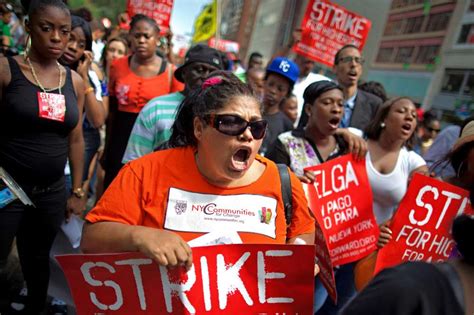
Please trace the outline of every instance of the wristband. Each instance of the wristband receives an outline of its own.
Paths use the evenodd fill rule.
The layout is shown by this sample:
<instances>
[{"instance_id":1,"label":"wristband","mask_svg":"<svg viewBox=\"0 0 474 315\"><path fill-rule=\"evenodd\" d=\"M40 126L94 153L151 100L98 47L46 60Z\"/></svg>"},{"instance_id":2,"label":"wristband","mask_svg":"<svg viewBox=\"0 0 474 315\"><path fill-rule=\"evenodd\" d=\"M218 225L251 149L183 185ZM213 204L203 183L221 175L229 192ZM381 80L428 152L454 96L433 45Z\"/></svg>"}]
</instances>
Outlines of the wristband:
<instances>
[{"instance_id":1,"label":"wristband","mask_svg":"<svg viewBox=\"0 0 474 315\"><path fill-rule=\"evenodd\" d=\"M93 87L89 87L84 90L84 95L88 95L87 94L94 91L94 88Z\"/></svg>"}]
</instances>

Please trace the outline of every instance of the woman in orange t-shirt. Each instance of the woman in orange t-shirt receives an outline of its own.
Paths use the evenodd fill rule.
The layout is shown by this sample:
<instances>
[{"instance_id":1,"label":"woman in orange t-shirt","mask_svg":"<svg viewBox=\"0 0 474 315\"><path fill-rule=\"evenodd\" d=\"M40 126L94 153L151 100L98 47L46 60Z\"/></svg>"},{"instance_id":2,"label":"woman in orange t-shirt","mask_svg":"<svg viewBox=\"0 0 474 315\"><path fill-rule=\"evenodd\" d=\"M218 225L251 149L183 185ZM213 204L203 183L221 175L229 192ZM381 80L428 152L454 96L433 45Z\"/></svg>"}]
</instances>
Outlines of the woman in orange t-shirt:
<instances>
[{"instance_id":1,"label":"woman in orange t-shirt","mask_svg":"<svg viewBox=\"0 0 474 315\"><path fill-rule=\"evenodd\" d=\"M294 174L290 173L293 210L290 225L286 224L278 170L273 162L257 154L266 131L267 123L262 117L261 106L249 87L233 75L222 71L216 71L199 87L186 97L180 107L169 143L172 148L150 154L129 163L123 168L97 205L87 216L83 232L82 249L86 252L105 252L140 251L162 265L173 266L180 264L190 267L192 263L191 249L186 242L209 232L237 232L244 243L284 244L289 243L299 243L314 244L315 221L310 213L301 184Z\"/></svg>"},{"instance_id":2,"label":"woman in orange t-shirt","mask_svg":"<svg viewBox=\"0 0 474 315\"><path fill-rule=\"evenodd\" d=\"M115 177L122 166L122 158L132 129L139 112L149 100L155 97L183 90L183 84L173 78L174 67L156 54L156 49L159 38L159 27L153 19L141 14L137 14L132 19L130 26L130 40L132 55L115 60L110 68L109 89L109 104L110 110L107 125L107 134L103 161L105 170L104 189L108 186Z\"/></svg>"}]
</instances>

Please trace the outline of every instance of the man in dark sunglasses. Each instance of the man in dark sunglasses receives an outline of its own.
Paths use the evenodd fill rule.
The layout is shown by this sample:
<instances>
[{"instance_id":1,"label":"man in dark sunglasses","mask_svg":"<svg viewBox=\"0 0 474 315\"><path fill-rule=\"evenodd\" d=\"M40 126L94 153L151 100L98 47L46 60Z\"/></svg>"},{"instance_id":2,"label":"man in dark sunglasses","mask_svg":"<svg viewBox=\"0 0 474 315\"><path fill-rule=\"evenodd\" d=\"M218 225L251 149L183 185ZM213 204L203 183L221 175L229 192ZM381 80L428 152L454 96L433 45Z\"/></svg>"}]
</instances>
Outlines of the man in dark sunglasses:
<instances>
[{"instance_id":1,"label":"man in dark sunglasses","mask_svg":"<svg viewBox=\"0 0 474 315\"><path fill-rule=\"evenodd\" d=\"M368 124L375 115L375 113L382 100L376 96L358 89L357 86L363 70L364 59L356 46L350 44L344 46L336 53L334 62L333 71L339 84L343 89L345 100L345 108L343 120L341 122L340 127L344 128L351 127L364 131Z\"/></svg>"},{"instance_id":2,"label":"man in dark sunglasses","mask_svg":"<svg viewBox=\"0 0 474 315\"><path fill-rule=\"evenodd\" d=\"M220 52L205 45L196 45L189 50L186 55L184 64L175 70L174 75L177 80L185 84L185 89L181 92L173 93L152 99L143 109L138 116L129 139L125 153L122 161L124 164L139 157L152 152L161 144L167 141L171 133L171 126L174 122L176 109L189 91L202 84L204 78L206 78L212 71L224 69L224 63Z\"/></svg>"}]
</instances>

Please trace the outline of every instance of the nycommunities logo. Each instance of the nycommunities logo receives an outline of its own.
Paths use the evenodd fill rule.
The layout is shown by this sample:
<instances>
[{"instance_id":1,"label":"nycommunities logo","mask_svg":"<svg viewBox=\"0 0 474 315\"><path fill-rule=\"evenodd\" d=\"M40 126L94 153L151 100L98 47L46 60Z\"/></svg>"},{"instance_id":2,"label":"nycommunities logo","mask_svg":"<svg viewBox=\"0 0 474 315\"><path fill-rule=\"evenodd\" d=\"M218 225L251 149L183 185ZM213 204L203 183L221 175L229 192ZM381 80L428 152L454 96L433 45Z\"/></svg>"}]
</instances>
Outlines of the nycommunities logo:
<instances>
[{"instance_id":1,"label":"nycommunities logo","mask_svg":"<svg viewBox=\"0 0 474 315\"><path fill-rule=\"evenodd\" d=\"M255 212L247 209L238 209L224 208L218 207L216 203L206 203L208 204L198 205L192 205L191 211L202 212L207 215L213 215L236 216L252 216L252 217L256 215Z\"/></svg>"}]
</instances>

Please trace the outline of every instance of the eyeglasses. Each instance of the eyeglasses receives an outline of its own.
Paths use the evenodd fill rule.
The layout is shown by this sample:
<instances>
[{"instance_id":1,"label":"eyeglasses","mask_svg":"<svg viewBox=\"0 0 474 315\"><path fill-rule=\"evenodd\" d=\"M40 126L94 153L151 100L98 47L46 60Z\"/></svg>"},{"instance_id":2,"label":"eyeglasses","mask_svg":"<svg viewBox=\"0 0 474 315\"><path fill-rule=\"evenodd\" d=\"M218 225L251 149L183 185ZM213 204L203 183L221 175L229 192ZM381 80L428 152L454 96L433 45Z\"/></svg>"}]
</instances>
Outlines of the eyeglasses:
<instances>
[{"instance_id":1,"label":"eyeglasses","mask_svg":"<svg viewBox=\"0 0 474 315\"><path fill-rule=\"evenodd\" d=\"M346 57L339 58L338 62L341 63L352 63L350 62L354 61L358 64L364 64L365 60L361 57L346 56Z\"/></svg>"},{"instance_id":2,"label":"eyeglasses","mask_svg":"<svg viewBox=\"0 0 474 315\"><path fill-rule=\"evenodd\" d=\"M251 135L252 133L253 138L257 140L262 139L265 135L267 124L267 120L261 120L249 122L242 118L236 115L228 114L217 115L211 114L208 120L210 125L220 132L227 135L234 136L240 135L245 132L246 129L250 127Z\"/></svg>"}]
</instances>

